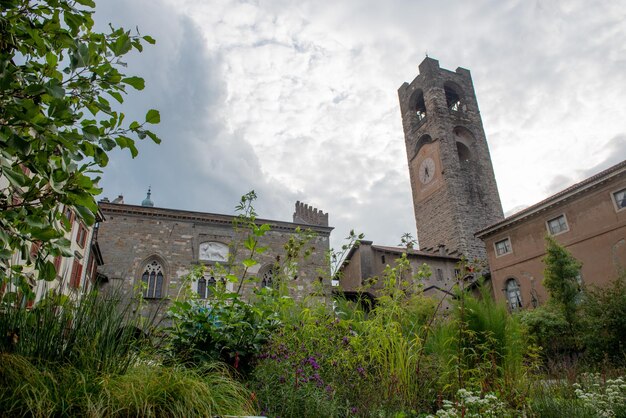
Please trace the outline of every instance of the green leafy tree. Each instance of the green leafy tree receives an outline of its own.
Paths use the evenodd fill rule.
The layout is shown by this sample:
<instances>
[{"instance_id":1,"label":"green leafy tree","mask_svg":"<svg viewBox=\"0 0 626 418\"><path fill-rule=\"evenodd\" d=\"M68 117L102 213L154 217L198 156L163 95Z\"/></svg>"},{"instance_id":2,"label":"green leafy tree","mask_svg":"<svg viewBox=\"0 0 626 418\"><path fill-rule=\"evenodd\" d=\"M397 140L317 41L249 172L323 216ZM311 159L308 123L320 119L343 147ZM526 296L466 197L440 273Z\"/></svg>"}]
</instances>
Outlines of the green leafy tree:
<instances>
[{"instance_id":1,"label":"green leafy tree","mask_svg":"<svg viewBox=\"0 0 626 418\"><path fill-rule=\"evenodd\" d=\"M135 139L148 137L157 143L161 140L145 126L160 122L159 111L149 109L144 121L125 122L124 114L117 109L129 87L139 90L144 89L144 79L125 75L118 70L126 65L122 60L123 56L133 50L141 51L143 42L154 43L152 38L111 27L109 33L93 32L94 0L0 0L0 283L11 281L27 295L29 291L22 268L23 262L12 264L13 255L20 252L24 264L35 266L38 279L51 280L55 278L55 268L48 256L69 255L69 242L63 237L70 226L63 214L63 208L70 208L88 225L93 224L97 207L95 196L100 193L97 176L108 161L107 153L116 148L128 148L134 158L137 154ZM28 248L35 243L41 247L32 260Z\"/></svg>"},{"instance_id":2,"label":"green leafy tree","mask_svg":"<svg viewBox=\"0 0 626 418\"><path fill-rule=\"evenodd\" d=\"M622 274L608 286L602 287L590 287L582 307L583 337L586 347L588 356L591 361L599 363L605 360L610 360L616 365L623 366L626 362L626 274Z\"/></svg>"},{"instance_id":3,"label":"green leafy tree","mask_svg":"<svg viewBox=\"0 0 626 418\"><path fill-rule=\"evenodd\" d=\"M558 243L553 237L546 236L546 255L543 259L545 265L543 285L548 291L550 295L550 302L556 304L562 311L566 320L570 326L574 325L580 290L580 286L578 280L582 263L572 256L570 252Z\"/></svg>"}]
</instances>

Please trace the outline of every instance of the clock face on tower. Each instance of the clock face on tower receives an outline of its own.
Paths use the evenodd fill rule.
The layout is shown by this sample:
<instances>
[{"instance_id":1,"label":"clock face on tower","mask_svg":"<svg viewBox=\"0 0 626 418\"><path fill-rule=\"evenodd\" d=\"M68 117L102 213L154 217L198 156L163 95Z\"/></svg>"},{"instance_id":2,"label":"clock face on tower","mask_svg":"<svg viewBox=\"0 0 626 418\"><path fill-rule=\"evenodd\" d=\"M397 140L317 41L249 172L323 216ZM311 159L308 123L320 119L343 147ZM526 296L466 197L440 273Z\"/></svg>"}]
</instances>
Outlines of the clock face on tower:
<instances>
[{"instance_id":1,"label":"clock face on tower","mask_svg":"<svg viewBox=\"0 0 626 418\"><path fill-rule=\"evenodd\" d=\"M435 161L429 157L424 159L421 163L419 167L419 179L421 183L425 185L429 183L433 180L435 173Z\"/></svg>"}]
</instances>

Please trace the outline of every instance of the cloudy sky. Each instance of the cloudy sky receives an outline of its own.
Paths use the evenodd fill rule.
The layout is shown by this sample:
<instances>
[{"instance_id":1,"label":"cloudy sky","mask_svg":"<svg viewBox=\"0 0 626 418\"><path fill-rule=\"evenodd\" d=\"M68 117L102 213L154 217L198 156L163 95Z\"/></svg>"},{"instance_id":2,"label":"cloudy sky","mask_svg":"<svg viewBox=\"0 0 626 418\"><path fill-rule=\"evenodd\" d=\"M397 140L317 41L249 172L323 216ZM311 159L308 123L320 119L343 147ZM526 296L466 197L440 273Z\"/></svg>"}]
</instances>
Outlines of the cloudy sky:
<instances>
[{"instance_id":1,"label":"cloudy sky","mask_svg":"<svg viewBox=\"0 0 626 418\"><path fill-rule=\"evenodd\" d=\"M427 53L447 69L469 68L473 78L504 210L509 213L536 202L565 187L626 158L626 3L620 0L587 1L480 0L476 1L366 0L98 0L96 23L104 31L109 23L153 36L158 43L129 58L126 73L144 76L147 89L129 95L124 108L128 117L142 118L148 108L159 108L163 120L155 130L164 140L159 146L147 141L139 143L139 156L133 160L127 152L115 152L102 178L103 194L111 199L123 193L126 203L140 204L150 184L156 206L230 214L241 195L253 189L258 193L257 212L264 218L290 220L297 199L329 212L335 248L352 227L380 244L396 245L403 232L416 233L396 88L418 75L417 67Z\"/></svg>"}]
</instances>

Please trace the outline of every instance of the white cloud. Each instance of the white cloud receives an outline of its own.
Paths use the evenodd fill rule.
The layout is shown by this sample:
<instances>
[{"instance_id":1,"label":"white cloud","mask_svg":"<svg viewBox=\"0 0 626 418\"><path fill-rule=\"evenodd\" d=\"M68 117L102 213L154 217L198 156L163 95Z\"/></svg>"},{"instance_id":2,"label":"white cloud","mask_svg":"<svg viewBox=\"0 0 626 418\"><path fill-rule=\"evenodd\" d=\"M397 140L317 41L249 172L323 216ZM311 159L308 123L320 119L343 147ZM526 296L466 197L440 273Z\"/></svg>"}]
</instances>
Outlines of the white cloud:
<instances>
[{"instance_id":1,"label":"white cloud","mask_svg":"<svg viewBox=\"0 0 626 418\"><path fill-rule=\"evenodd\" d=\"M396 90L405 81L413 80L426 51L449 70L460 66L471 69L505 211L539 201L569 181L578 181L595 167L624 158L626 77L626 6L613 0L592 5L581 1L540 2L483 0L476 2L443 1L439 2L352 0L339 2L307 1L164 0L160 2L114 2L102 14L120 19L116 9L124 9L123 24L154 35L160 43L133 61L148 80L148 88L131 106L152 105L162 110L164 143L161 147L144 146L137 162L113 158L114 173L105 177L105 192L112 196L122 190L138 201L148 182L155 186L155 201L165 206L213 211L227 211L238 201L236 196L256 187L262 216L289 220L296 198L329 212L335 243L353 227L380 243L397 244L401 232L415 232L403 137ZM157 162L159 175L148 167Z\"/></svg>"}]
</instances>

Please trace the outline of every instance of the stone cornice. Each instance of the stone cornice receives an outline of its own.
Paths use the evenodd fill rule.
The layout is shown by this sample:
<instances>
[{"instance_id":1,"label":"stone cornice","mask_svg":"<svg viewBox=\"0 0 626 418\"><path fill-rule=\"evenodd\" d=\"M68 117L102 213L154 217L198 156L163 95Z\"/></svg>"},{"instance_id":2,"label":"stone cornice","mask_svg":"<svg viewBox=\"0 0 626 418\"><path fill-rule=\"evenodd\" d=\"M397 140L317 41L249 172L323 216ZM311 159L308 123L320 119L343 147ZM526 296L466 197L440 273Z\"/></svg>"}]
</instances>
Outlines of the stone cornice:
<instances>
[{"instance_id":1,"label":"stone cornice","mask_svg":"<svg viewBox=\"0 0 626 418\"><path fill-rule=\"evenodd\" d=\"M626 160L621 162L603 171L569 187L535 204L512 215L485 228L475 233L476 237L482 239L486 238L514 224L516 224L530 217L543 212L563 203L578 198L581 194L586 193L615 179L626 174Z\"/></svg>"},{"instance_id":2,"label":"stone cornice","mask_svg":"<svg viewBox=\"0 0 626 418\"><path fill-rule=\"evenodd\" d=\"M195 222L225 226L232 226L233 219L237 217L233 215L218 214L190 211L175 209L141 206L100 201L99 204L100 209L104 214L109 216L116 215L135 216L139 217L160 218L168 220L178 220L188 222ZM294 232L297 227L303 230L309 229L317 233L322 236L329 236L334 227L327 227L272 220L257 218L255 223L260 224L269 224L272 230Z\"/></svg>"}]
</instances>

